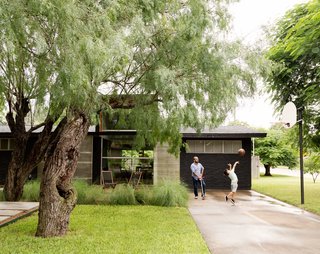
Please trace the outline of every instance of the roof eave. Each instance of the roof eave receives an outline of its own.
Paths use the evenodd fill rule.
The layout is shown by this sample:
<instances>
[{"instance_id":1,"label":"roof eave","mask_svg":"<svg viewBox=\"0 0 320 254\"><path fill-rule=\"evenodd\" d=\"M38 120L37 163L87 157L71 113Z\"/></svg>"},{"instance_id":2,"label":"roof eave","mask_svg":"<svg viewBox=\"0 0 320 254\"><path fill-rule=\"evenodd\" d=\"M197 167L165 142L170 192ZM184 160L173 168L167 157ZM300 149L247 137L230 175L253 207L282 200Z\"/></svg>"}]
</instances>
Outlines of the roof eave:
<instances>
[{"instance_id":1,"label":"roof eave","mask_svg":"<svg viewBox=\"0 0 320 254\"><path fill-rule=\"evenodd\" d=\"M235 138L239 139L244 138L262 138L267 136L267 134L265 133L227 133L229 134L223 133L215 133L217 134L209 133L183 133L183 138L189 138L202 139L207 138L211 139L224 138L230 138L234 139Z\"/></svg>"}]
</instances>

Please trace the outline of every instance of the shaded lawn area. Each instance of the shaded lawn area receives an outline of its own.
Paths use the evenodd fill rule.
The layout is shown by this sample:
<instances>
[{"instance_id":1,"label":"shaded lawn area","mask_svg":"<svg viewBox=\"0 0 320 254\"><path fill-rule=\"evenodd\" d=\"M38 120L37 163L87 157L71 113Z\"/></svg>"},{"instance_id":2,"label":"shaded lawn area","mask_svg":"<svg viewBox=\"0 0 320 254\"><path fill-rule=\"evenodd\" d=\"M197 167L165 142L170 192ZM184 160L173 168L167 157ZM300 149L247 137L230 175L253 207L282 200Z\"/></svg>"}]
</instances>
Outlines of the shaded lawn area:
<instances>
[{"instance_id":1,"label":"shaded lawn area","mask_svg":"<svg viewBox=\"0 0 320 254\"><path fill-rule=\"evenodd\" d=\"M175 208L148 206L106 206L78 205L72 214L70 225L70 231L67 236L48 239L38 238L34 237L37 224L37 216L36 214L5 227L0 228L1 246L1 253L52 253L56 254L61 253L210 253L200 233L186 208Z\"/></svg>"},{"instance_id":2,"label":"shaded lawn area","mask_svg":"<svg viewBox=\"0 0 320 254\"><path fill-rule=\"evenodd\" d=\"M305 204L301 206L300 181L300 177L280 175L274 175L271 177L261 176L260 179L254 179L253 182L252 189L259 192L275 198L277 199L304 209L318 214L320 215L320 195L319 197L320 189L320 180L313 183L312 179L308 178L304 178L304 198Z\"/></svg>"}]
</instances>

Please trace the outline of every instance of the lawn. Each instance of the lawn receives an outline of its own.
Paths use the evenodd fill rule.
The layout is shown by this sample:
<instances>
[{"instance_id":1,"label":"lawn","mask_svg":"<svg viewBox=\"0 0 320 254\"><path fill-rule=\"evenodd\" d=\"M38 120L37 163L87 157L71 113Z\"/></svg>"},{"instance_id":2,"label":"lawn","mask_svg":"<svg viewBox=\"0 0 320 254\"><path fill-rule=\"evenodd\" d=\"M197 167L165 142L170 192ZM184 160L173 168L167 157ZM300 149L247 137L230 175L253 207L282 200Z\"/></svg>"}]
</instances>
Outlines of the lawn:
<instances>
[{"instance_id":1,"label":"lawn","mask_svg":"<svg viewBox=\"0 0 320 254\"><path fill-rule=\"evenodd\" d=\"M52 253L56 254L63 253L210 253L200 233L186 208L145 206L108 206L78 205L72 214L70 225L70 231L67 236L47 239L38 238L34 237L37 223L37 216L36 214L5 227L0 228L1 246L1 253Z\"/></svg>"},{"instance_id":2,"label":"lawn","mask_svg":"<svg viewBox=\"0 0 320 254\"><path fill-rule=\"evenodd\" d=\"M260 179L254 179L253 182L252 189L253 189L259 192L283 201L290 204L297 206L309 211L316 213L320 215L320 198L319 194L320 192L320 179L315 183L309 178L304 178L305 205L301 205L300 182L300 178L293 176L278 175L274 175L271 177L261 176Z\"/></svg>"}]
</instances>

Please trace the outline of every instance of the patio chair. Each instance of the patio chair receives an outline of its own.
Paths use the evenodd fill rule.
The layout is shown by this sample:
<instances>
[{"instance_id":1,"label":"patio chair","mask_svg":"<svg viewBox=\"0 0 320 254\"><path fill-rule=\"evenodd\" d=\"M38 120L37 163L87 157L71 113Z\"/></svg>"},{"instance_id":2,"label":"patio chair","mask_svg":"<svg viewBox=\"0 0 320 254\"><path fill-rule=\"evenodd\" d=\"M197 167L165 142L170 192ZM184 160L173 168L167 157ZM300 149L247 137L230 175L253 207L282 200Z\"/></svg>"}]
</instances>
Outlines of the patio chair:
<instances>
[{"instance_id":1,"label":"patio chair","mask_svg":"<svg viewBox=\"0 0 320 254\"><path fill-rule=\"evenodd\" d=\"M142 176L142 172L140 171L135 171L137 172L132 171L128 184L132 185L134 187L132 188L137 188L140 183Z\"/></svg>"},{"instance_id":2,"label":"patio chair","mask_svg":"<svg viewBox=\"0 0 320 254\"><path fill-rule=\"evenodd\" d=\"M113 172L109 170L101 170L101 185L103 185L103 188L107 188L109 187L116 188L114 187L118 184L115 182L114 183L113 176Z\"/></svg>"}]
</instances>

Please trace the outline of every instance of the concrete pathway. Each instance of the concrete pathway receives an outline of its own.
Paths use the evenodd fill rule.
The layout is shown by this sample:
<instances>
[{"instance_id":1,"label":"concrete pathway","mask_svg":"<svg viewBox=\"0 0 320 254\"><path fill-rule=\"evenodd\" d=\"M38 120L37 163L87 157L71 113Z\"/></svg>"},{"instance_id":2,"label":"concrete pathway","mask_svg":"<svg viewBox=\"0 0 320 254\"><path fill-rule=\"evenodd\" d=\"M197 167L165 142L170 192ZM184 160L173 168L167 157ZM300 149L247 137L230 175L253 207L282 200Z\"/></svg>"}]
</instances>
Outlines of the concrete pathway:
<instances>
[{"instance_id":1,"label":"concrete pathway","mask_svg":"<svg viewBox=\"0 0 320 254\"><path fill-rule=\"evenodd\" d=\"M18 219L26 216L38 210L39 203L37 202L0 202L0 227L5 225Z\"/></svg>"},{"instance_id":2,"label":"concrete pathway","mask_svg":"<svg viewBox=\"0 0 320 254\"><path fill-rule=\"evenodd\" d=\"M229 201L227 204L224 199L225 195L225 191L208 191L206 200L194 199L190 195L189 210L205 240L211 252L215 254L258 254L262 253L285 254L311 254L320 253L320 217L293 206L287 204L253 191L241 191L237 192L236 205L232 206Z\"/></svg>"}]
</instances>

